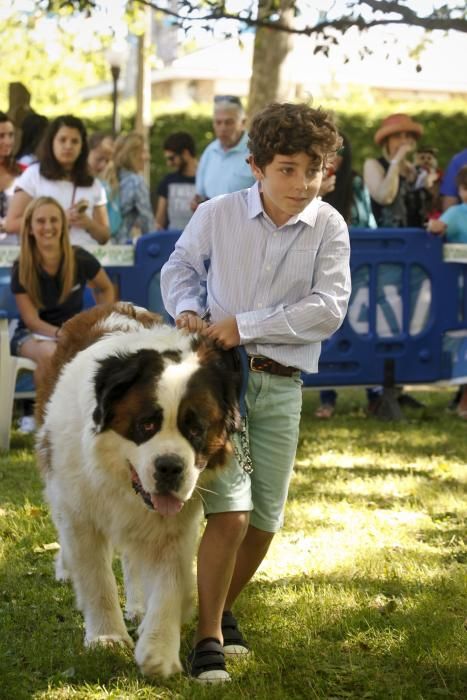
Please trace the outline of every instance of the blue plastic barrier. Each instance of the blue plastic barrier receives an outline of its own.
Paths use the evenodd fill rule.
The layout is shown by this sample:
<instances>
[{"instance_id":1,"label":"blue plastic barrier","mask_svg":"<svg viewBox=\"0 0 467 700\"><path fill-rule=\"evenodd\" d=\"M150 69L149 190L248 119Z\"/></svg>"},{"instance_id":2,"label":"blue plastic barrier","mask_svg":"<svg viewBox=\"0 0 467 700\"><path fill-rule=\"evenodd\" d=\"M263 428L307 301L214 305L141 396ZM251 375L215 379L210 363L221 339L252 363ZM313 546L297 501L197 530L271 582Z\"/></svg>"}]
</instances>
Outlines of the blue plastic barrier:
<instances>
[{"instance_id":1,"label":"blue plastic barrier","mask_svg":"<svg viewBox=\"0 0 467 700\"><path fill-rule=\"evenodd\" d=\"M382 385L390 367L391 380L401 384L430 383L441 381L461 382L467 375L467 338L462 338L462 331L467 336L467 264L443 262L442 241L419 229L393 230L352 229L351 234L351 265L353 288L348 314L341 329L324 343L318 374L303 376L305 386ZM180 232L164 232L144 236L137 241L134 274L138 278L137 285L129 284L125 298L165 315L159 289L160 270L173 249Z\"/></svg>"},{"instance_id":2,"label":"blue plastic barrier","mask_svg":"<svg viewBox=\"0 0 467 700\"><path fill-rule=\"evenodd\" d=\"M419 229L405 230L351 230L351 266L353 289L347 316L341 328L323 346L318 375L304 376L305 386L369 385L382 383L390 361L393 380L400 384L427 383L454 379L461 380L467 373L459 368L461 349L466 342L461 333L467 334L467 264L443 262L442 241Z\"/></svg>"}]
</instances>

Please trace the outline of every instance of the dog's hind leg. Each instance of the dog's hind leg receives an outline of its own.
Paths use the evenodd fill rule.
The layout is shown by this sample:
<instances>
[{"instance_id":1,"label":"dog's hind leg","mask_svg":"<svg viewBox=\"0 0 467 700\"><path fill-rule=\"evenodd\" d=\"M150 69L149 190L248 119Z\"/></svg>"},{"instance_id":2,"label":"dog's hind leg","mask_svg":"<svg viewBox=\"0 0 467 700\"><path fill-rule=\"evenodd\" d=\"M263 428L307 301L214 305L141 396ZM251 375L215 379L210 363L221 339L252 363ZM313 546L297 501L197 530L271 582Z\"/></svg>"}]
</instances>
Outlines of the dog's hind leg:
<instances>
[{"instance_id":1,"label":"dog's hind leg","mask_svg":"<svg viewBox=\"0 0 467 700\"><path fill-rule=\"evenodd\" d=\"M91 524L73 521L62 525L60 538L64 545L79 609L83 612L85 623L85 642L87 646L98 643L102 644L123 643L133 647L133 643L126 629L119 603L117 586L112 569L112 549L106 539Z\"/></svg>"}]
</instances>

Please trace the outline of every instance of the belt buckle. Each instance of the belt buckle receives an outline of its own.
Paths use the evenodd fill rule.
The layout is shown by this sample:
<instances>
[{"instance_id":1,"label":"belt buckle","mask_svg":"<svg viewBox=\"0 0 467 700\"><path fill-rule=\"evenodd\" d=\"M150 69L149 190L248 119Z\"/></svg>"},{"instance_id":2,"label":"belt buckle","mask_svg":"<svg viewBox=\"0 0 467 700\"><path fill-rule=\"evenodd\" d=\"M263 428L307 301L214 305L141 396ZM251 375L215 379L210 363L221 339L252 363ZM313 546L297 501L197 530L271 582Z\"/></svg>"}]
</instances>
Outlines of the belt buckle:
<instances>
[{"instance_id":1,"label":"belt buckle","mask_svg":"<svg viewBox=\"0 0 467 700\"><path fill-rule=\"evenodd\" d=\"M249 367L250 371L256 372L260 372L263 370L258 369L254 366L255 360L259 359L258 356L256 356L252 355L254 356L249 356Z\"/></svg>"}]
</instances>

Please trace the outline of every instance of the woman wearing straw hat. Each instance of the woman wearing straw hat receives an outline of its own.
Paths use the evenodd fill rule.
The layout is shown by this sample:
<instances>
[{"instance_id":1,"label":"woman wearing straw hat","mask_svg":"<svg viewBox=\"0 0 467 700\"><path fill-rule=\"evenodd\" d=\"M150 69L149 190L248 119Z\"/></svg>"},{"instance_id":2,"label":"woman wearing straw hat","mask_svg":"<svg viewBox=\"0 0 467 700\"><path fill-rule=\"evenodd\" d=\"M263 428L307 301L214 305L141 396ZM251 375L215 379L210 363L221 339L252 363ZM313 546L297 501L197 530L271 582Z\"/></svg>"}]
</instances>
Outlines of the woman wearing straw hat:
<instances>
[{"instance_id":1,"label":"woman wearing straw hat","mask_svg":"<svg viewBox=\"0 0 467 700\"><path fill-rule=\"evenodd\" d=\"M414 166L406 157L414 150L417 142L423 132L423 127L406 114L393 114L384 119L380 127L376 132L374 138L375 143L382 148L382 157L367 159L364 164L364 181L371 195L373 211L379 227L396 227L421 226L423 222L419 220L416 204L414 201L412 184L414 183L416 172Z\"/></svg>"}]
</instances>

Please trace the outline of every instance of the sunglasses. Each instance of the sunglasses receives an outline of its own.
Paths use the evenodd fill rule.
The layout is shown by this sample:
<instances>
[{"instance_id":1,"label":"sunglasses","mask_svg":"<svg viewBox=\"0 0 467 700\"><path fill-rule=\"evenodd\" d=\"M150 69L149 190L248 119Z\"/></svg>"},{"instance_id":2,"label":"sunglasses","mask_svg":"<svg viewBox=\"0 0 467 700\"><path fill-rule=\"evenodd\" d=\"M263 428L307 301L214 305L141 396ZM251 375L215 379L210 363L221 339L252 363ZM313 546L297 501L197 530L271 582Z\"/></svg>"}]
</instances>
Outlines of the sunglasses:
<instances>
[{"instance_id":1,"label":"sunglasses","mask_svg":"<svg viewBox=\"0 0 467 700\"><path fill-rule=\"evenodd\" d=\"M225 102L227 102L241 106L241 102L239 97L232 95L216 95L214 98L214 103Z\"/></svg>"},{"instance_id":2,"label":"sunglasses","mask_svg":"<svg viewBox=\"0 0 467 700\"><path fill-rule=\"evenodd\" d=\"M179 154L171 154L173 155L168 155L164 156L167 163L173 163Z\"/></svg>"}]
</instances>

